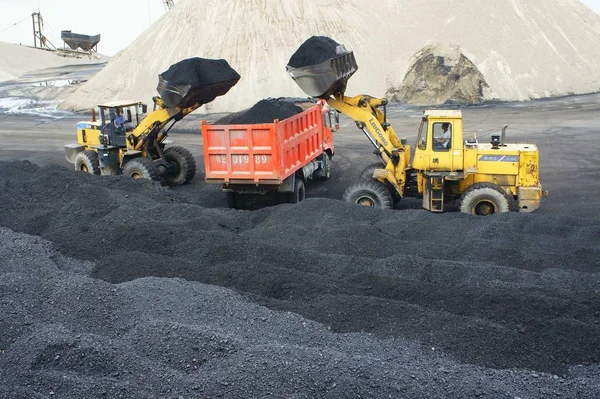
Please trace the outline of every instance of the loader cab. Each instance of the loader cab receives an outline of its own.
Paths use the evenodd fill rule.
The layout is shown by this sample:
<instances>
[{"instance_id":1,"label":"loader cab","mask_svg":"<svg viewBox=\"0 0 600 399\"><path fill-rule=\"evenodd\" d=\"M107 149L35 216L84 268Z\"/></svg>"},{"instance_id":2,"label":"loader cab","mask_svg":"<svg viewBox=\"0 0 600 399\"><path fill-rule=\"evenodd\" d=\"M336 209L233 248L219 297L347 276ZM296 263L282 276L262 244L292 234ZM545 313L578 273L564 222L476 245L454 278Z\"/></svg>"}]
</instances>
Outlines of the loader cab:
<instances>
[{"instance_id":1,"label":"loader cab","mask_svg":"<svg viewBox=\"0 0 600 399\"><path fill-rule=\"evenodd\" d=\"M426 171L453 172L458 171L463 169L463 152L462 113L458 110L425 110L419 130L413 163L413 168L417 170Z\"/></svg>"},{"instance_id":2,"label":"loader cab","mask_svg":"<svg viewBox=\"0 0 600 399\"><path fill-rule=\"evenodd\" d=\"M108 144L114 145L120 147L126 147L126 136L136 128L143 119L147 110L147 105L140 102L121 101L98 105L102 134L106 139Z\"/></svg>"}]
</instances>

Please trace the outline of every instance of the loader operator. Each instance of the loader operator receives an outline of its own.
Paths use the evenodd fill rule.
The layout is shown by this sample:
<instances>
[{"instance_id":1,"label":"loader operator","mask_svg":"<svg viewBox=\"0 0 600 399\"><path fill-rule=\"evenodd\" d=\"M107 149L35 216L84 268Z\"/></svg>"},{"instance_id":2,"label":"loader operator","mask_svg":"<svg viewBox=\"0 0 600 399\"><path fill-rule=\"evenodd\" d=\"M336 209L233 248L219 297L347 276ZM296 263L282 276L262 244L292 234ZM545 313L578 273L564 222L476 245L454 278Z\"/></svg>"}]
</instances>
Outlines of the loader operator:
<instances>
[{"instance_id":1,"label":"loader operator","mask_svg":"<svg viewBox=\"0 0 600 399\"><path fill-rule=\"evenodd\" d=\"M438 149L449 149L451 140L450 124L448 123L444 123L443 122L442 127L443 132L441 136L436 138L436 143L435 147Z\"/></svg>"},{"instance_id":2,"label":"loader operator","mask_svg":"<svg viewBox=\"0 0 600 399\"><path fill-rule=\"evenodd\" d=\"M117 114L114 121L114 125L117 131L119 132L123 131L124 127L124 118L122 114L122 110L119 108L117 108L116 113Z\"/></svg>"}]
</instances>

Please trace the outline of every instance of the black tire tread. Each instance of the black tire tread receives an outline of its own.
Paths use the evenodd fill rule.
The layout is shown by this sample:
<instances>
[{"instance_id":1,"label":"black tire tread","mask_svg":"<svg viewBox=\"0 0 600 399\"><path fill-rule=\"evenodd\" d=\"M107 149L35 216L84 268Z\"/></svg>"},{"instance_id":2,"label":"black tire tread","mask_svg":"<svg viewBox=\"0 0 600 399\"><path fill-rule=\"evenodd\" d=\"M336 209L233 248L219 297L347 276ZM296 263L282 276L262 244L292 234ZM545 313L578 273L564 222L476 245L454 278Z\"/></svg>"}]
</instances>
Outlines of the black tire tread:
<instances>
[{"instance_id":1,"label":"black tire tread","mask_svg":"<svg viewBox=\"0 0 600 399\"><path fill-rule=\"evenodd\" d=\"M306 191L305 184L302 178L296 177L295 185L294 187L294 191L288 194L288 198L287 202L290 203L298 203L304 200L305 199Z\"/></svg>"},{"instance_id":2,"label":"black tire tread","mask_svg":"<svg viewBox=\"0 0 600 399\"><path fill-rule=\"evenodd\" d=\"M77 154L75 158L74 164L75 170L79 171L77 163L79 159L83 159L86 164L88 168L88 173L95 175L100 175L101 173L98 156L97 152L92 150L86 150Z\"/></svg>"},{"instance_id":3,"label":"black tire tread","mask_svg":"<svg viewBox=\"0 0 600 399\"><path fill-rule=\"evenodd\" d=\"M160 181L160 175L159 170L155 163L151 160L147 158L139 158L135 158L128 161L123 168L123 174L131 177L131 173L137 170L139 172L146 175L150 180L156 181Z\"/></svg>"},{"instance_id":4,"label":"black tire tread","mask_svg":"<svg viewBox=\"0 0 600 399\"><path fill-rule=\"evenodd\" d=\"M179 146L173 146L167 148L164 152L165 159L169 154L174 153L182 160L185 165L185 171L182 176L179 176L175 179L165 179L169 184L174 185L180 185L189 183L194 177L196 172L196 163L194 158L190 151L183 147Z\"/></svg>"},{"instance_id":5,"label":"black tire tread","mask_svg":"<svg viewBox=\"0 0 600 399\"><path fill-rule=\"evenodd\" d=\"M347 188L343 196L344 201L351 203L356 204L356 198L361 192L363 193L367 192L373 196L378 202L375 207L383 209L393 209L393 201L391 193L385 185L371 178L367 179L361 179Z\"/></svg>"},{"instance_id":6,"label":"black tire tread","mask_svg":"<svg viewBox=\"0 0 600 399\"><path fill-rule=\"evenodd\" d=\"M385 167L381 161L377 161L379 162L374 162L365 167L361 172L359 176L360 181L361 180L366 179L372 179L375 170L378 169L384 169Z\"/></svg>"},{"instance_id":7,"label":"black tire tread","mask_svg":"<svg viewBox=\"0 0 600 399\"><path fill-rule=\"evenodd\" d=\"M498 213L510 212L511 208L511 203L505 192L501 188L496 185L492 183L476 183L469 187L462 195L460 201L460 211L468 214L472 214L470 210L471 206L467 204L472 201L478 191L480 193L486 191L492 190L500 195L497 199L503 203L497 204L500 209Z\"/></svg>"}]
</instances>

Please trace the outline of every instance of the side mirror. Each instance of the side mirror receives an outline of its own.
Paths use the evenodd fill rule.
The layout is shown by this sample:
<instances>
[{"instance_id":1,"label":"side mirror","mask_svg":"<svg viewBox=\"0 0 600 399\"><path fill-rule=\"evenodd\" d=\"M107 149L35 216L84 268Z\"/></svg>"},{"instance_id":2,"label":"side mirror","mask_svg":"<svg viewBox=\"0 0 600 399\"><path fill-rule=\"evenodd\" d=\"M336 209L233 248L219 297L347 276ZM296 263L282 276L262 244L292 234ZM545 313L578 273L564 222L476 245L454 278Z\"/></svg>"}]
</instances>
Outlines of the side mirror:
<instances>
[{"instance_id":1,"label":"side mirror","mask_svg":"<svg viewBox=\"0 0 600 399\"><path fill-rule=\"evenodd\" d=\"M329 125L331 128L333 132L334 132L338 131L340 127L339 124L339 114L335 109L331 109L330 108L328 118L329 116Z\"/></svg>"},{"instance_id":2,"label":"side mirror","mask_svg":"<svg viewBox=\"0 0 600 399\"><path fill-rule=\"evenodd\" d=\"M147 104L142 104L141 109L142 107L142 113L145 113L143 114L147 113Z\"/></svg>"}]
</instances>

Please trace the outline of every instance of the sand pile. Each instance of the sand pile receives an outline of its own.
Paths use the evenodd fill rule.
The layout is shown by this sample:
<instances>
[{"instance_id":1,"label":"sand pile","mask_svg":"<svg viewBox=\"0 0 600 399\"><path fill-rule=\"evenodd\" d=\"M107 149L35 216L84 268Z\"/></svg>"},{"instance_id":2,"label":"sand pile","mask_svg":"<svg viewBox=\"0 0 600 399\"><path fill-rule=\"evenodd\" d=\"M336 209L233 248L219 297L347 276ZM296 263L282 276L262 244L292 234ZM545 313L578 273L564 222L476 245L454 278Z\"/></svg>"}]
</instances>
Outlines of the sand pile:
<instances>
[{"instance_id":1,"label":"sand pile","mask_svg":"<svg viewBox=\"0 0 600 399\"><path fill-rule=\"evenodd\" d=\"M224 335L232 339L225 347L242 348L229 357L228 349L216 350L224 357L215 359L209 342L201 343L199 351L208 350L206 370L217 370L231 389L247 389L253 383L262 390L269 379L292 389L304 386L344 386L342 393L318 391L315 396L347 397L356 392L373 397L388 396L400 384L412 396L427 396L423 392L445 392L446 397L472 396L475 385L485 397L499 397L498 391L515 396L541 396L545 391L590 398L600 394L598 364L600 360L600 221L539 214L508 214L486 219L460 214L433 215L424 211L377 211L330 200L309 200L297 206L285 205L252 212L212 208L214 197L192 203L178 193L151 182L80 174L58 167L41 168L22 162L0 164L0 226L50 239L62 255L96 262L86 266L64 266L84 276L76 277L55 272L36 274L10 269L3 292L12 292L6 306L24 305L2 321L2 331L10 331L8 356L0 356L0 363L18 365L17 379L40 378L42 386L63 373L55 370L74 370L79 355L122 368L89 372L93 377L109 375L115 381L136 381L136 372L162 358L149 375L170 375L160 380L170 387L184 380L169 368L193 370L193 344L178 346L179 339L195 341L189 334ZM232 288L272 310L291 311L323 324L319 338L289 338L299 323L273 313L255 318L253 312L267 312L236 297L243 305L235 311L211 310L211 306L228 306L220 291L193 282ZM368 367L364 378L375 383L361 390L361 370L344 379L340 370L355 370L354 358ZM325 327L335 332L365 332L375 334L339 336L323 332ZM191 281L135 280L142 277L177 277ZM448 356L446 360L423 357L421 351ZM263 339L249 343L241 334L256 334ZM247 345L267 345L262 353L247 349ZM353 350L340 350L331 340L353 346ZM502 371L487 368L534 370L530 372ZM272 320L285 326L285 331L271 327ZM92 345L94 335L102 336L99 346ZM219 206L224 206L222 194L215 193ZM48 347L44 346L50 336L58 339ZM311 357L333 352L321 360ZM257 371L265 361L266 374ZM88 279L88 275L116 286ZM225 378L228 369L235 381ZM289 379L295 372L303 378ZM559 374L558 379L542 373Z\"/></svg>"},{"instance_id":2,"label":"sand pile","mask_svg":"<svg viewBox=\"0 0 600 399\"><path fill-rule=\"evenodd\" d=\"M101 60L85 58L61 57L52 52L15 44L0 42L0 54L3 54L0 58L0 81L4 81L14 79L27 73L36 70L67 65L96 63L107 60L103 56Z\"/></svg>"},{"instance_id":3,"label":"sand pile","mask_svg":"<svg viewBox=\"0 0 600 399\"><path fill-rule=\"evenodd\" d=\"M453 103L464 104L473 104L480 103L490 96L489 87L481 73L473 63L455 46L444 46L438 45L426 47L413 56L411 65L399 88L390 88L386 94L387 97L400 102L420 105Z\"/></svg>"},{"instance_id":4,"label":"sand pile","mask_svg":"<svg viewBox=\"0 0 600 399\"><path fill-rule=\"evenodd\" d=\"M314 35L328 36L354 50L360 69L349 81L349 94L366 93L383 97L388 89L400 87L414 54L427 45L435 44L460 46L463 53L480 71L490 88L487 98L519 100L573 93L600 91L600 48L596 45L600 40L600 17L576 0L560 0L549 2L534 0L517 0L497 2L424 0L382 0L374 7L365 7L361 0L325 0L316 5L313 0L233 2L202 2L182 0L110 63L104 70L79 90L62 105L66 109L86 109L101 101L130 98L148 101L155 93L157 75L176 62L188 57L224 58L243 76L240 83L226 96L203 108L204 111L227 112L248 108L262 98L286 96L299 96L303 94L286 73L285 68L291 56L305 40ZM365 34L365 26L369 26L369 34ZM197 29L208 25L212 29Z\"/></svg>"}]
</instances>

